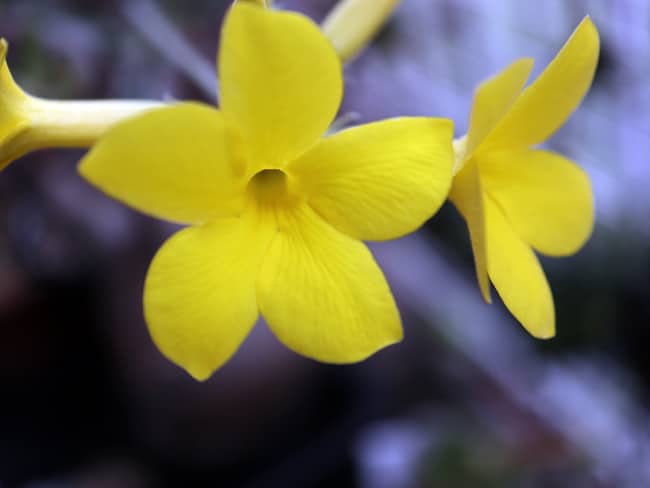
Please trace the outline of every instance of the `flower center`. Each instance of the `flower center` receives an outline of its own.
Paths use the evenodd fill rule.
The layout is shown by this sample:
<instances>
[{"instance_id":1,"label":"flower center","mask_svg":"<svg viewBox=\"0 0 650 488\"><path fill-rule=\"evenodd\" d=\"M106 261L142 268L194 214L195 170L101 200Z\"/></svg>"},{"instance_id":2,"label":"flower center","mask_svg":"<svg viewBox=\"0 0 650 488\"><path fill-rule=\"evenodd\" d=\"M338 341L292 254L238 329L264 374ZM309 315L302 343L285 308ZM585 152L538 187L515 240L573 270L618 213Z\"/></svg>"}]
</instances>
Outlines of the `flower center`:
<instances>
[{"instance_id":1,"label":"flower center","mask_svg":"<svg viewBox=\"0 0 650 488\"><path fill-rule=\"evenodd\" d=\"M265 169L256 173L249 181L247 189L248 193L260 204L278 204L289 203L295 200L296 196L291 184L290 179L286 173L279 169Z\"/></svg>"}]
</instances>

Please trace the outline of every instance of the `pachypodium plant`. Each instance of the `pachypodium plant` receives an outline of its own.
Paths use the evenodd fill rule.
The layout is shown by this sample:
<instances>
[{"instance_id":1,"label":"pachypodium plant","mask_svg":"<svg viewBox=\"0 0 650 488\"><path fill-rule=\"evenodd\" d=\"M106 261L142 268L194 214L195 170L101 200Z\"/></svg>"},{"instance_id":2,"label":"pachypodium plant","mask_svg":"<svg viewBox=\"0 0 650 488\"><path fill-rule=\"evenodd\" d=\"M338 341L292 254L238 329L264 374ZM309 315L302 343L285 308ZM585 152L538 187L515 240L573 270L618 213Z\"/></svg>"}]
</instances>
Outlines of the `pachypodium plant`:
<instances>
[{"instance_id":1,"label":"pachypodium plant","mask_svg":"<svg viewBox=\"0 0 650 488\"><path fill-rule=\"evenodd\" d=\"M462 214L468 225L480 289L486 301L490 302L489 282L492 282L507 308L534 337L551 338L555 332L555 316L553 298L545 275L533 250L551 256L563 256L573 254L585 243L592 231L594 220L593 195L588 177L576 164L556 152L531 148L547 139L563 124L579 104L591 85L599 54L599 35L591 20L586 17L551 63L531 85L523 89L533 65L533 59L520 59L494 77L481 84L476 91L467 135L455 141L455 176L449 197Z\"/></svg>"},{"instance_id":2,"label":"pachypodium plant","mask_svg":"<svg viewBox=\"0 0 650 488\"><path fill-rule=\"evenodd\" d=\"M369 41L399 0L342 0L320 28L302 14L270 10L271 0L236 0L223 23L218 63L221 109L198 103L163 104L155 101L51 101L28 95L14 82L5 60L8 44L0 39L0 168L29 151L49 147L93 147L79 165L80 174L109 195L149 215L187 225L163 244L151 263L144 286L144 313L152 338L164 355L202 381L232 357L261 314L280 341L303 356L330 363L349 363L363 359L402 338L401 320L385 278L363 241L387 240L413 232L435 213L448 196L467 221L481 294L489 303L491 281L506 306L533 336L547 339L555 334L555 314L551 291L534 251L553 256L571 255L583 245L592 231L594 216L592 191L586 174L571 161L554 152L532 148L553 134L575 109L591 85L599 53L599 36L589 17L584 20L544 72L524 90L533 60L520 59L476 89L467 135L452 142L453 127L450 120L421 117L402 117L368 124L327 135L343 96L342 61L353 58Z\"/></svg>"},{"instance_id":3,"label":"pachypodium plant","mask_svg":"<svg viewBox=\"0 0 650 488\"><path fill-rule=\"evenodd\" d=\"M165 242L149 267L144 290L144 312L152 337L162 352L200 381L207 378L234 354L261 314L280 341L303 356L330 363L356 362L403 337L399 315L385 278L362 240L394 239L416 229L432 216L448 196L453 162L453 128L450 120L427 118L396 118L353 128L322 138L336 115L342 96L342 65L332 45L313 22L300 14L270 10L244 1L232 6L224 21L218 63L220 78L220 110L204 105L186 103L150 111L113 126L81 161L80 174L113 197L148 214L189 225Z\"/></svg>"}]
</instances>

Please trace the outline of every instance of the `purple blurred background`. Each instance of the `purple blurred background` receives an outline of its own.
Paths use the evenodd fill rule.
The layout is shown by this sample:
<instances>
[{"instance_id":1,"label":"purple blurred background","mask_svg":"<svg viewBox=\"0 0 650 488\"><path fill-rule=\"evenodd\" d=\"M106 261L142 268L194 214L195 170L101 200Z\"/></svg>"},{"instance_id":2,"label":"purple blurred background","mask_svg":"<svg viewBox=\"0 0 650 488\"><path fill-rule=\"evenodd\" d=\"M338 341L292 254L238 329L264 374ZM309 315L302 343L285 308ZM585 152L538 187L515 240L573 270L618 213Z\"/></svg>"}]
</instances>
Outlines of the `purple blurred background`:
<instances>
[{"instance_id":1,"label":"purple blurred background","mask_svg":"<svg viewBox=\"0 0 650 488\"><path fill-rule=\"evenodd\" d=\"M141 290L149 259L175 227L143 216L103 196L78 177L74 165L83 152L68 150L41 151L18 160L0 176L0 487L174 487L178 486L415 488L420 487L650 487L650 358L647 354L650 332L650 3L642 0L501 0L405 0L372 47L346 67L346 95L341 112L362 121L400 115L448 116L456 121L457 136L465 132L473 87L520 56L536 57L535 75L548 63L584 15L590 14L602 34L602 53L594 85L580 109L547 145L577 160L590 174L596 195L597 226L591 241L576 257L543 260L556 299L558 334L554 341L536 342L499 305L483 305L474 279L469 241L461 218L449 204L419 232L399 241L372 245L400 304L406 340L353 367L327 366L301 358L281 346L261 324L231 361L206 383L197 383L161 356L149 338L141 313ZM9 64L16 79L29 92L46 98L173 98L212 101L219 26L228 1L164 1L0 0L0 34L10 41ZM276 1L279 6L303 11L319 21L335 2L326 0Z\"/></svg>"}]
</instances>

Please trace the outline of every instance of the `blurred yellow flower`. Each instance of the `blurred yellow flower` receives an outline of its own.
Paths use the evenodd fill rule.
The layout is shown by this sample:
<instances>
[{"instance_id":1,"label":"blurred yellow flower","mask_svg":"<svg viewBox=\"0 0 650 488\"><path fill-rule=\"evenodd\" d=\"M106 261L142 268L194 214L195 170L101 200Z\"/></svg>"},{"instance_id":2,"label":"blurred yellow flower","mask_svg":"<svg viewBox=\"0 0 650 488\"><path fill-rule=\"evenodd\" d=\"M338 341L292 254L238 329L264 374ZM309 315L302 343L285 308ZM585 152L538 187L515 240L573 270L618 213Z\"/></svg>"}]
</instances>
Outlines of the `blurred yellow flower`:
<instances>
[{"instance_id":1,"label":"blurred yellow flower","mask_svg":"<svg viewBox=\"0 0 650 488\"><path fill-rule=\"evenodd\" d=\"M560 127L575 109L591 85L599 54L599 35L588 16L582 21L565 45L541 75L527 88L523 89L533 64L531 59L518 60L494 77L481 84L476 91L467 135L455 142L456 161L450 198L466 220L470 234L480 289L486 301L490 302L489 281L493 283L507 308L534 337L551 338L555 332L555 315L552 295L546 278L533 249L548 256L563 256L573 254L586 242L593 228L594 216L592 190L587 175L571 161L554 152L529 148L544 141Z\"/></svg>"},{"instance_id":2,"label":"blurred yellow flower","mask_svg":"<svg viewBox=\"0 0 650 488\"><path fill-rule=\"evenodd\" d=\"M267 10L246 1L233 5L223 26L218 69L221 81L221 110L190 102L150 111L114 126L79 164L81 174L108 194L148 214L191 225L171 237L158 252L149 268L144 291L145 318L154 341L165 355L201 381L230 358L253 327L260 312L278 339L296 352L323 362L344 363L359 361L402 337L399 315L384 276L362 240L385 240L411 232L432 216L444 200L450 186L453 160L452 121L428 118L398 118L352 128L322 139L338 109L342 95L342 68L336 52L314 23L300 14Z\"/></svg>"}]
</instances>

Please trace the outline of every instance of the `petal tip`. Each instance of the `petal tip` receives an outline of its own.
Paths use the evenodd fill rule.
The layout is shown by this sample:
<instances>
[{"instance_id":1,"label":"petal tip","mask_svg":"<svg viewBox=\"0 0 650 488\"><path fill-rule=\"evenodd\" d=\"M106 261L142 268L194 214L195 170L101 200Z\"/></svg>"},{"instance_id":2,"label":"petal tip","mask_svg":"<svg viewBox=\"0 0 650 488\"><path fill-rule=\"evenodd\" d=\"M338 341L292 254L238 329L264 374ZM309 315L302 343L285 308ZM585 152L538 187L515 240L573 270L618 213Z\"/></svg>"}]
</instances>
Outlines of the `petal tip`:
<instances>
[{"instance_id":1,"label":"petal tip","mask_svg":"<svg viewBox=\"0 0 650 488\"><path fill-rule=\"evenodd\" d=\"M209 379L215 371L210 368L205 368L197 365L190 367L184 367L185 371L195 380L199 382L203 382Z\"/></svg>"},{"instance_id":2,"label":"petal tip","mask_svg":"<svg viewBox=\"0 0 650 488\"><path fill-rule=\"evenodd\" d=\"M398 311L398 316L394 323L386 327L386 334L383 342L378 342L375 346L370 348L359 359L353 362L363 361L380 351L388 347L402 342L404 338L404 331L399 313Z\"/></svg>"},{"instance_id":3,"label":"petal tip","mask_svg":"<svg viewBox=\"0 0 650 488\"><path fill-rule=\"evenodd\" d=\"M8 50L8 43L6 39L4 38L0 38L0 65L6 58L6 57Z\"/></svg>"},{"instance_id":4,"label":"petal tip","mask_svg":"<svg viewBox=\"0 0 650 488\"><path fill-rule=\"evenodd\" d=\"M404 331L400 321L394 328L393 332L393 336L388 339L386 343L382 348L385 347L402 342L404 338Z\"/></svg>"},{"instance_id":5,"label":"petal tip","mask_svg":"<svg viewBox=\"0 0 650 488\"><path fill-rule=\"evenodd\" d=\"M100 180L95 174L97 170L94 161L95 146L92 147L82 158L77 165L77 171L79 175L89 183L98 188L105 190L100 184Z\"/></svg>"},{"instance_id":6,"label":"petal tip","mask_svg":"<svg viewBox=\"0 0 650 488\"><path fill-rule=\"evenodd\" d=\"M518 59L514 62L512 64L517 66L517 67L523 71L523 70L527 70L529 73L532 69L535 62L535 59L531 57L524 57Z\"/></svg>"},{"instance_id":7,"label":"petal tip","mask_svg":"<svg viewBox=\"0 0 650 488\"><path fill-rule=\"evenodd\" d=\"M551 324L537 331L530 333L537 339L544 340L548 340L554 338L556 334L555 325Z\"/></svg>"},{"instance_id":8,"label":"petal tip","mask_svg":"<svg viewBox=\"0 0 650 488\"><path fill-rule=\"evenodd\" d=\"M593 42L595 46L599 47L600 43L600 37L598 29L589 15L586 15L582 20L574 32L574 36L577 33L582 33L587 37L591 38L591 42Z\"/></svg>"},{"instance_id":9,"label":"petal tip","mask_svg":"<svg viewBox=\"0 0 650 488\"><path fill-rule=\"evenodd\" d=\"M596 26L595 25L590 15L588 13L581 21L579 25L579 27L583 26L583 25L587 26L597 32Z\"/></svg>"},{"instance_id":10,"label":"petal tip","mask_svg":"<svg viewBox=\"0 0 650 488\"><path fill-rule=\"evenodd\" d=\"M91 149L79 162L77 165L77 171L81 177L82 176L85 179L89 179L88 176L89 171L88 168L88 161L90 153L93 150Z\"/></svg>"},{"instance_id":11,"label":"petal tip","mask_svg":"<svg viewBox=\"0 0 650 488\"><path fill-rule=\"evenodd\" d=\"M404 337L403 329L400 323L396 328L386 337L384 341L356 354L351 354L347 357L341 356L332 359L324 357L322 361L326 363L339 364L353 364L363 362L379 352L387 348L403 341Z\"/></svg>"},{"instance_id":12,"label":"petal tip","mask_svg":"<svg viewBox=\"0 0 650 488\"><path fill-rule=\"evenodd\" d=\"M546 340L552 339L556 333L556 329L554 309L551 304L551 310L543 313L541 317L534 318L530 317L524 322L522 322L520 317L516 317L529 334L535 338L535 339Z\"/></svg>"},{"instance_id":13,"label":"petal tip","mask_svg":"<svg viewBox=\"0 0 650 488\"><path fill-rule=\"evenodd\" d=\"M481 293L482 297L486 304L490 305L493 303L492 300L491 294L489 289L489 285L485 288L481 287Z\"/></svg>"}]
</instances>

